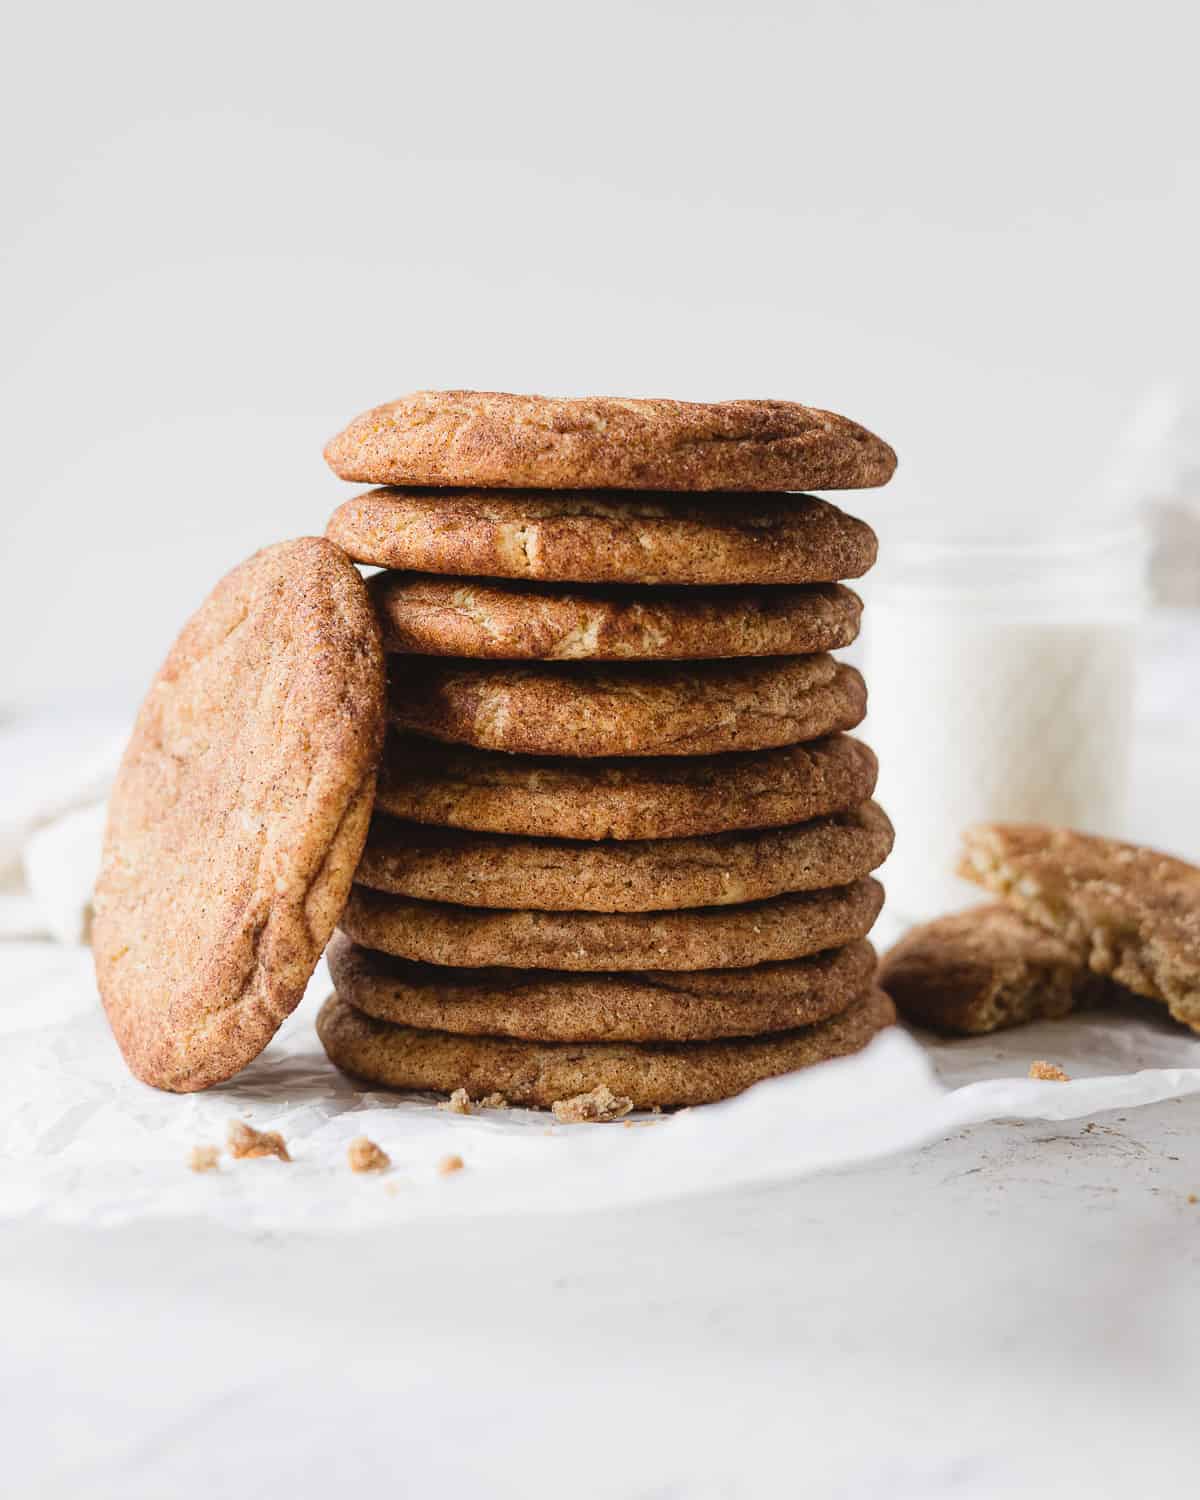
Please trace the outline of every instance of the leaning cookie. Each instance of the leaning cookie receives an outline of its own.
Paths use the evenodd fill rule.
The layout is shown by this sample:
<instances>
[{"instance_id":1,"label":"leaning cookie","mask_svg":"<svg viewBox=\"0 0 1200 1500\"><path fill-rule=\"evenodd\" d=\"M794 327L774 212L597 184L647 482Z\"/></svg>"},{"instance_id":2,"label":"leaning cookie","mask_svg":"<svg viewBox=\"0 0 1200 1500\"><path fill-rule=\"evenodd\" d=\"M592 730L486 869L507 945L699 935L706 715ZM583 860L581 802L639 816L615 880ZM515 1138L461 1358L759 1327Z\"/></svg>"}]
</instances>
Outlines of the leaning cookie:
<instances>
[{"instance_id":1,"label":"leaning cookie","mask_svg":"<svg viewBox=\"0 0 1200 1500\"><path fill-rule=\"evenodd\" d=\"M896 456L890 446L852 420L828 411L780 400L736 400L702 403L663 399L594 397L574 398L461 390L415 392L362 413L326 445L325 459L340 478L391 485L569 488L757 491L858 488L885 484L895 470Z\"/></svg>"},{"instance_id":2,"label":"leaning cookie","mask_svg":"<svg viewBox=\"0 0 1200 1500\"><path fill-rule=\"evenodd\" d=\"M967 830L959 873L997 894L1021 916L1064 941L1077 956L1077 962L1141 995L1165 1002L1172 1017L1200 1031L1200 868L1147 848L1068 830L1029 825L993 824Z\"/></svg>"},{"instance_id":3,"label":"leaning cookie","mask_svg":"<svg viewBox=\"0 0 1200 1500\"><path fill-rule=\"evenodd\" d=\"M384 666L378 627L361 578L347 558L324 539L304 538L265 548L225 577L188 622L148 691L114 784L95 902L93 949L99 991L119 1047L135 1076L159 1088L190 1092L226 1080L257 1056L299 1001L342 908L368 831L383 727Z\"/></svg>"},{"instance_id":4,"label":"leaning cookie","mask_svg":"<svg viewBox=\"0 0 1200 1500\"><path fill-rule=\"evenodd\" d=\"M604 1086L641 1108L670 1108L708 1103L734 1095L761 1080L859 1051L880 1031L895 1022L895 1006L880 990L872 989L837 1016L811 1026L755 1038L660 1044L545 1042L458 1035L388 1023L360 1013L334 993L318 1015L317 1031L330 1059L343 1071L375 1084L393 1088L449 1092L461 1088L474 1098L499 1093L513 1105L549 1108L556 1102Z\"/></svg>"},{"instance_id":5,"label":"leaning cookie","mask_svg":"<svg viewBox=\"0 0 1200 1500\"><path fill-rule=\"evenodd\" d=\"M1027 922L1005 906L998 904L972 908L931 921L910 931L882 958L878 983L890 995L903 1017L932 1029L953 1034L982 1034L1036 1020L1057 1019L1099 998L1106 985L1082 966L1075 950L1059 938Z\"/></svg>"}]
</instances>

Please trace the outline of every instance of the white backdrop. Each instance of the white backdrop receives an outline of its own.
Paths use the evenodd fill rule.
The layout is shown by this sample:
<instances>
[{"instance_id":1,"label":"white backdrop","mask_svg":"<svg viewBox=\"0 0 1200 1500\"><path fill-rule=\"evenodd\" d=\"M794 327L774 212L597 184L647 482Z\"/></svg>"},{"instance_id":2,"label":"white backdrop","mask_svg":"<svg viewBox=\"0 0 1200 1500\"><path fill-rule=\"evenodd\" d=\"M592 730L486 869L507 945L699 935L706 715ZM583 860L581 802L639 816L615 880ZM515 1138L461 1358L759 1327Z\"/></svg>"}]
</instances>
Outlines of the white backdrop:
<instances>
[{"instance_id":1,"label":"white backdrop","mask_svg":"<svg viewBox=\"0 0 1200 1500\"><path fill-rule=\"evenodd\" d=\"M1149 383L1194 383L1197 305L1196 6L1181 3L805 3L510 3L167 6L119 3L27 8L6 53L0 101L11 182L0 201L5 265L0 379L6 426L0 602L0 706L137 696L180 621L221 572L260 543L318 529L344 492L320 461L322 441L358 409L415 387L447 385L690 396L779 395L844 409L892 439L903 459L895 485L856 507L885 530L926 503L954 517L1023 500L1050 509L1087 493L1116 429Z\"/></svg>"}]
</instances>

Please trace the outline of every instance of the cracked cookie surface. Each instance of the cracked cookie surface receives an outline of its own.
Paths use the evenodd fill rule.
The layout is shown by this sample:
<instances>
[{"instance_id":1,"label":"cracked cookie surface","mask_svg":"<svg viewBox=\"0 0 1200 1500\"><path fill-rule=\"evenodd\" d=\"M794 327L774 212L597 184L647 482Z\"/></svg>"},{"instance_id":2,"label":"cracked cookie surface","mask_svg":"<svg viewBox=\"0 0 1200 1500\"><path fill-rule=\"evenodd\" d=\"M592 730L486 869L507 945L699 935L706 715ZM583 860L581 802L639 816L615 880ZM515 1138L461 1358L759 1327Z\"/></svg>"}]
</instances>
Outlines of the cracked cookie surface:
<instances>
[{"instance_id":1,"label":"cracked cookie surface","mask_svg":"<svg viewBox=\"0 0 1200 1500\"><path fill-rule=\"evenodd\" d=\"M838 1015L807 1027L757 1037L674 1043L538 1042L495 1037L465 1036L392 1024L363 1014L332 994L318 1017L317 1031L330 1059L344 1071L377 1084L393 1088L448 1092L462 1087L473 1097L499 1091L511 1105L550 1108L557 1101L604 1087L641 1108L694 1106L734 1095L764 1079L857 1051L896 1019L893 1004L880 990L870 989Z\"/></svg>"},{"instance_id":2,"label":"cracked cookie surface","mask_svg":"<svg viewBox=\"0 0 1200 1500\"><path fill-rule=\"evenodd\" d=\"M613 665L586 663L468 663L442 658L390 658L390 720L398 726L442 741L522 754L573 757L702 755L796 744L857 726L866 713L866 688L858 671L823 654L682 664L653 662Z\"/></svg>"},{"instance_id":3,"label":"cracked cookie surface","mask_svg":"<svg viewBox=\"0 0 1200 1500\"><path fill-rule=\"evenodd\" d=\"M590 759L532 757L435 743L417 736L395 733L389 739L381 766L376 808L421 823L520 835L594 840L659 839L786 825L847 810L868 799L874 791L878 768L875 754L863 742L843 734L772 750L711 756Z\"/></svg>"},{"instance_id":4,"label":"cracked cookie surface","mask_svg":"<svg viewBox=\"0 0 1200 1500\"><path fill-rule=\"evenodd\" d=\"M846 885L876 869L890 854L894 835L890 821L878 805L870 801L854 809L786 828L680 839L586 842L462 832L376 817L354 879L373 889L423 900L478 907L567 911L634 912L746 903L789 892Z\"/></svg>"},{"instance_id":5,"label":"cracked cookie surface","mask_svg":"<svg viewBox=\"0 0 1200 1500\"><path fill-rule=\"evenodd\" d=\"M897 462L891 447L854 421L824 410L779 400L740 400L700 403L663 399L597 397L563 398L493 392L449 390L415 392L362 413L325 446L325 459L340 478L366 483L489 487L660 489L674 491L742 491L865 488L887 483Z\"/></svg>"},{"instance_id":6,"label":"cracked cookie surface","mask_svg":"<svg viewBox=\"0 0 1200 1500\"><path fill-rule=\"evenodd\" d=\"M388 652L491 659L594 660L673 660L804 654L833 650L851 644L858 634L862 605L856 593L835 583L792 587L711 589L584 585L558 586L511 580L460 578L388 571L375 575L368 583Z\"/></svg>"},{"instance_id":7,"label":"cracked cookie surface","mask_svg":"<svg viewBox=\"0 0 1200 1500\"><path fill-rule=\"evenodd\" d=\"M383 724L384 674L378 627L361 579L349 560L324 539L305 538L264 549L225 577L184 628L148 692L114 783L96 897L93 948L99 990L118 1044L135 1076L160 1088L189 1092L228 1079L260 1052L299 999L343 906L369 825Z\"/></svg>"},{"instance_id":8,"label":"cracked cookie surface","mask_svg":"<svg viewBox=\"0 0 1200 1500\"><path fill-rule=\"evenodd\" d=\"M743 967L803 957L866 937L882 907L883 891L877 880L867 877L847 886L788 895L743 905L662 912L613 913L498 910L421 901L354 886L339 923L343 932L363 946L416 961L452 967L508 967L592 971L644 969L696 970Z\"/></svg>"},{"instance_id":9,"label":"cracked cookie surface","mask_svg":"<svg viewBox=\"0 0 1200 1500\"><path fill-rule=\"evenodd\" d=\"M876 535L866 523L813 496L799 494L683 496L595 491L377 489L348 499L331 515L326 534L357 561L387 568L463 576L638 585L797 585L860 577L874 564L877 551Z\"/></svg>"},{"instance_id":10,"label":"cracked cookie surface","mask_svg":"<svg viewBox=\"0 0 1200 1500\"><path fill-rule=\"evenodd\" d=\"M686 1041L752 1035L809 1025L841 1012L870 986L875 965L874 949L863 940L801 959L738 969L699 971L634 971L622 973L575 973L549 970L451 969L407 961L361 947L338 933L327 950L331 975L339 996L358 1010L380 1019L421 1028L470 1035L504 1035L531 1040Z\"/></svg>"}]
</instances>

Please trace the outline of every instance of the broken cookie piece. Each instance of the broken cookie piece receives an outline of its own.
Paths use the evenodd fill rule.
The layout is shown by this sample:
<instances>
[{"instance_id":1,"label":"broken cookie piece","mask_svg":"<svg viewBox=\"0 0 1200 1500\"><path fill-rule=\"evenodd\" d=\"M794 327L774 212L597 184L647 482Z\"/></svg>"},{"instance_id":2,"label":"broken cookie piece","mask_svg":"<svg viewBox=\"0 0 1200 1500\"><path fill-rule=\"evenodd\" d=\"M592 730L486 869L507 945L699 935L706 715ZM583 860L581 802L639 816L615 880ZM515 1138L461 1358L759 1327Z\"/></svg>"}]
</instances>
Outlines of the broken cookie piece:
<instances>
[{"instance_id":1,"label":"broken cookie piece","mask_svg":"<svg viewBox=\"0 0 1200 1500\"><path fill-rule=\"evenodd\" d=\"M1063 1082L1070 1081L1070 1076L1058 1065L1042 1060L1031 1062L1028 1077L1033 1080Z\"/></svg>"},{"instance_id":2,"label":"broken cookie piece","mask_svg":"<svg viewBox=\"0 0 1200 1500\"><path fill-rule=\"evenodd\" d=\"M351 1141L348 1148L348 1159L351 1170L357 1173L372 1172L386 1170L391 1164L390 1157L375 1143L365 1136L360 1136Z\"/></svg>"},{"instance_id":3,"label":"broken cookie piece","mask_svg":"<svg viewBox=\"0 0 1200 1500\"><path fill-rule=\"evenodd\" d=\"M230 1123L227 1136L227 1143L230 1153L236 1159L274 1156L285 1163L292 1160L282 1137L278 1132L271 1131L261 1132L244 1121L236 1120Z\"/></svg>"},{"instance_id":4,"label":"broken cookie piece","mask_svg":"<svg viewBox=\"0 0 1200 1500\"><path fill-rule=\"evenodd\" d=\"M994 904L955 913L914 928L887 953L880 964L879 983L907 1019L939 1031L958 1034L982 1034L1030 1021L1060 1018L1080 1006L1096 1002L1106 989L1104 982L1090 973L1070 944L1024 920L1005 905Z\"/></svg>"},{"instance_id":5,"label":"broken cookie piece","mask_svg":"<svg viewBox=\"0 0 1200 1500\"><path fill-rule=\"evenodd\" d=\"M1069 830L1029 825L990 824L967 830L959 873L1000 896L1019 915L1068 945L1080 964L1140 995L1166 1003L1172 1017L1200 1031L1200 868L1154 850Z\"/></svg>"},{"instance_id":6,"label":"broken cookie piece","mask_svg":"<svg viewBox=\"0 0 1200 1500\"><path fill-rule=\"evenodd\" d=\"M568 1099L553 1101L552 1109L556 1119L561 1123L606 1122L621 1119L633 1110L633 1100L627 1097L615 1095L607 1085L602 1084L591 1090Z\"/></svg>"}]
</instances>

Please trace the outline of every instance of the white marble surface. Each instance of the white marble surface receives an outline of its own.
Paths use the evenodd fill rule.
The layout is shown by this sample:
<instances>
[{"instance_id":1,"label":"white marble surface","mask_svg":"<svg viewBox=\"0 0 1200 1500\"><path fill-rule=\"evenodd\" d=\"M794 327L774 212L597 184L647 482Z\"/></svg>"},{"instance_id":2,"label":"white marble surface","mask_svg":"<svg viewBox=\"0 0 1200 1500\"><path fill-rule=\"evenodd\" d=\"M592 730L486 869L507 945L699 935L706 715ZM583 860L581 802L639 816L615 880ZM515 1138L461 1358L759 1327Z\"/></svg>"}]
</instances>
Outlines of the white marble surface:
<instances>
[{"instance_id":1,"label":"white marble surface","mask_svg":"<svg viewBox=\"0 0 1200 1500\"><path fill-rule=\"evenodd\" d=\"M36 1223L0 1230L0 1416L6 1492L23 1496L322 1496L348 1492L667 1497L814 1495L846 1497L1189 1496L1195 1493L1195 1395L1200 1386L1200 1186L1200 1096L1061 1124L992 1121L884 1161L784 1184L611 1212L399 1223L358 1235L236 1233L194 1220L114 1228ZM1196 856L1196 735L1180 705L1195 683L1194 634L1162 623L1144 684L1138 818L1145 837ZM1012 1066L974 1042L932 1049L947 1083ZM1024 1033L1028 1056L1071 1062L1074 1021Z\"/></svg>"}]
</instances>

